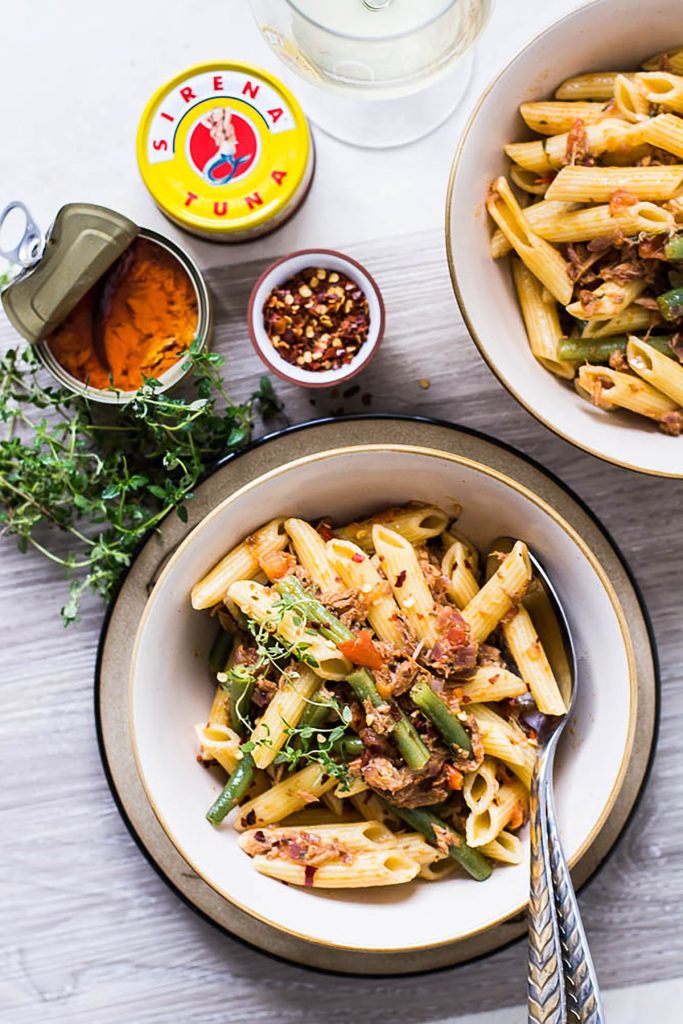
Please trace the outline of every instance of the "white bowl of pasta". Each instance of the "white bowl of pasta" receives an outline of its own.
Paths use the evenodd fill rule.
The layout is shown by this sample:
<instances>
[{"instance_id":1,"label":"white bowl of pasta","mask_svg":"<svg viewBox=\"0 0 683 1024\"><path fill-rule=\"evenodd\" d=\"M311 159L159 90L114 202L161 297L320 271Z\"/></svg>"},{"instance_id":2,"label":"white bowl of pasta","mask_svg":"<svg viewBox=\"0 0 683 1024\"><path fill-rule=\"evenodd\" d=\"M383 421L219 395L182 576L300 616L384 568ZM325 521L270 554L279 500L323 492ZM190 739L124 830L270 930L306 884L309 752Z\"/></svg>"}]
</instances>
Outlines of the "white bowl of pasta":
<instances>
[{"instance_id":1,"label":"white bowl of pasta","mask_svg":"<svg viewBox=\"0 0 683 1024\"><path fill-rule=\"evenodd\" d=\"M562 700L534 642L533 624L518 601L529 584L528 549L541 560L566 606L579 657L582 684L574 719L562 746L556 775L559 818L567 854L573 863L586 851L606 820L621 787L633 740L637 700L630 644L618 598L596 559L570 526L541 499L510 478L466 458L423 448L365 445L330 451L288 463L239 490L211 512L176 550L154 587L138 629L130 679L131 734L140 777L159 821L188 864L221 895L261 922L314 943L358 950L399 952L441 945L478 934L524 909L528 885L526 810L535 749L528 713L532 698L549 713L560 711ZM509 554L493 560L489 582L482 554L502 535L519 539Z\"/></svg>"},{"instance_id":2,"label":"white bowl of pasta","mask_svg":"<svg viewBox=\"0 0 683 1024\"><path fill-rule=\"evenodd\" d=\"M614 464L655 475L683 477L683 365L683 38L678 0L660 0L654 8L637 0L597 0L566 15L530 42L497 77L480 100L463 135L452 169L446 210L446 238L452 282L465 322L483 357L512 395L545 425L579 447Z\"/></svg>"}]
</instances>

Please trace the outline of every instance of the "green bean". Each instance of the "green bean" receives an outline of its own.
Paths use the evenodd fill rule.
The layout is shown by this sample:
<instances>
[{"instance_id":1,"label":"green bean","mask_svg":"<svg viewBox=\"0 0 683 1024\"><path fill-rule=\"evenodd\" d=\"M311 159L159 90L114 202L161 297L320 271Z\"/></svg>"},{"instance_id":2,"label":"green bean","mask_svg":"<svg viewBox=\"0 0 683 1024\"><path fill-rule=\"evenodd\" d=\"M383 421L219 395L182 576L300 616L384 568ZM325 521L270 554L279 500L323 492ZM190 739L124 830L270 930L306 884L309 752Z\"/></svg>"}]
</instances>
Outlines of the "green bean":
<instances>
[{"instance_id":1,"label":"green bean","mask_svg":"<svg viewBox=\"0 0 683 1024\"><path fill-rule=\"evenodd\" d=\"M225 670L234 639L233 635L221 628L214 641L210 650L208 660L209 671L214 675Z\"/></svg>"},{"instance_id":2,"label":"green bean","mask_svg":"<svg viewBox=\"0 0 683 1024\"><path fill-rule=\"evenodd\" d=\"M673 261L683 260L683 234L677 234L668 239L664 248L664 253L667 259Z\"/></svg>"},{"instance_id":3,"label":"green bean","mask_svg":"<svg viewBox=\"0 0 683 1024\"><path fill-rule=\"evenodd\" d=\"M606 338L592 339L568 339L560 340L558 347L558 355L563 360L578 362L587 362L595 364L607 364L612 353L618 351L625 353L628 339L625 335L617 335ZM673 353L669 344L669 336L650 336L646 342L664 354L673 358Z\"/></svg>"},{"instance_id":4,"label":"green bean","mask_svg":"<svg viewBox=\"0 0 683 1024\"><path fill-rule=\"evenodd\" d=\"M412 828L422 833L431 842L436 845L437 838L433 828L436 826L445 830L445 836L448 847L448 855L461 866L477 881L484 881L491 875L492 869L489 860L478 850L467 845L464 837L440 819L430 810L426 808L417 808L411 809L399 807L384 800L385 805L395 814L401 818Z\"/></svg>"},{"instance_id":5,"label":"green bean","mask_svg":"<svg viewBox=\"0 0 683 1024\"><path fill-rule=\"evenodd\" d=\"M342 737L334 742L331 749L333 754L339 757L343 760L352 760L362 754L365 748L362 740L356 736L348 735Z\"/></svg>"},{"instance_id":6,"label":"green bean","mask_svg":"<svg viewBox=\"0 0 683 1024\"><path fill-rule=\"evenodd\" d=\"M398 713L392 733L399 751L408 766L414 770L420 770L428 763L430 752L423 742L414 726L403 712L397 709ZM382 698L376 688L370 672L366 669L361 669L352 673L346 680L360 701L369 700L374 707L385 707L389 702Z\"/></svg>"},{"instance_id":7,"label":"green bean","mask_svg":"<svg viewBox=\"0 0 683 1024\"><path fill-rule=\"evenodd\" d=\"M335 643L343 643L355 639L354 633L330 612L317 600L309 595L296 577L288 576L278 582L275 589L280 593L293 596L299 600L301 608L307 619L316 622L322 627L321 632ZM398 748L407 765L412 769L419 770L428 762L430 754L415 728L405 714L399 711L393 733ZM361 703L367 699L376 707L384 706L388 703L377 691L372 675L367 669L357 669L346 679Z\"/></svg>"},{"instance_id":8,"label":"green bean","mask_svg":"<svg viewBox=\"0 0 683 1024\"><path fill-rule=\"evenodd\" d=\"M664 293L657 298L657 304L661 314L665 320L672 321L677 319L683 316L683 287L678 287Z\"/></svg>"},{"instance_id":9,"label":"green bean","mask_svg":"<svg viewBox=\"0 0 683 1024\"><path fill-rule=\"evenodd\" d=\"M219 824L226 816L242 799L247 793L254 779L255 767L251 754L244 753L221 793L207 812L206 817L212 824Z\"/></svg>"},{"instance_id":10,"label":"green bean","mask_svg":"<svg viewBox=\"0 0 683 1024\"><path fill-rule=\"evenodd\" d=\"M307 703L301 716L298 722L298 728L309 726L315 728L319 728L325 725L329 719L334 706L331 698L325 696L322 686L313 695Z\"/></svg>"},{"instance_id":11,"label":"green bean","mask_svg":"<svg viewBox=\"0 0 683 1024\"><path fill-rule=\"evenodd\" d=\"M244 736L246 727L245 723L248 718L248 712L255 683L255 676L247 666L238 666L231 671L228 684L230 720L231 726L240 736Z\"/></svg>"},{"instance_id":12,"label":"green bean","mask_svg":"<svg viewBox=\"0 0 683 1024\"><path fill-rule=\"evenodd\" d=\"M410 695L413 701L417 706L433 723L450 746L458 748L470 754L472 750L471 739L461 723L425 681L419 681L410 689Z\"/></svg>"},{"instance_id":13,"label":"green bean","mask_svg":"<svg viewBox=\"0 0 683 1024\"><path fill-rule=\"evenodd\" d=\"M335 643L343 643L354 639L354 633L322 604L308 593L297 578L292 576L287 576L275 584L275 589L281 594L285 594L295 597L301 602L307 618L325 627L325 635Z\"/></svg>"}]
</instances>

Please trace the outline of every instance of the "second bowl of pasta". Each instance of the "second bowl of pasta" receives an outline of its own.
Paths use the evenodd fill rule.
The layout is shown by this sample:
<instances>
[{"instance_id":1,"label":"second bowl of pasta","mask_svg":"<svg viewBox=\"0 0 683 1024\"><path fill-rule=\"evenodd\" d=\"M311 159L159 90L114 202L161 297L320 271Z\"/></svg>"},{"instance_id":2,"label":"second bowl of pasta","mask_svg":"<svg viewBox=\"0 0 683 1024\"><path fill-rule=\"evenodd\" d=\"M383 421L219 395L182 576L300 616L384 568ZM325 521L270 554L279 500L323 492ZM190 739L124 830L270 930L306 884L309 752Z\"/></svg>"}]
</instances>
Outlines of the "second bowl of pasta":
<instances>
[{"instance_id":1,"label":"second bowl of pasta","mask_svg":"<svg viewBox=\"0 0 683 1024\"><path fill-rule=\"evenodd\" d=\"M446 232L451 278L466 324L483 357L509 391L544 424L574 444L614 464L661 476L683 477L683 175L683 38L677 39L680 12L677 0L664 0L653 13L636 0L597 0L565 16L527 45L490 86L475 109L454 160L447 202Z\"/></svg>"},{"instance_id":2,"label":"second bowl of pasta","mask_svg":"<svg viewBox=\"0 0 683 1024\"><path fill-rule=\"evenodd\" d=\"M479 933L524 908L527 888L527 806L539 714L562 714L564 695L524 597L534 589L529 550L541 560L566 606L582 666L581 698L558 765L557 797L566 850L574 861L590 846L619 792L637 715L630 646L617 596L590 551L549 505L514 481L467 458L410 446L357 446L299 459L265 475L224 501L199 524L169 561L153 591L138 630L131 675L131 722L139 773L160 823L189 864L224 897L271 926L318 943L356 949L402 951L451 942Z\"/></svg>"}]
</instances>

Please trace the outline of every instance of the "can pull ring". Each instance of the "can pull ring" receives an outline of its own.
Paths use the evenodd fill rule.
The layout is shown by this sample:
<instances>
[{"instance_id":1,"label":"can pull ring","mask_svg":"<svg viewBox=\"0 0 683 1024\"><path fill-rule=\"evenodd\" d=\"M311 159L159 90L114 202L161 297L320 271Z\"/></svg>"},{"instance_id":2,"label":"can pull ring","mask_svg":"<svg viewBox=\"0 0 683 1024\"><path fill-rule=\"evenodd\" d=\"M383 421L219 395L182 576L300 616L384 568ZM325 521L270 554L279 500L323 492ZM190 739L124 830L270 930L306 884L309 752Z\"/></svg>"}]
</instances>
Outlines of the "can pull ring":
<instances>
[{"instance_id":1,"label":"can pull ring","mask_svg":"<svg viewBox=\"0 0 683 1024\"><path fill-rule=\"evenodd\" d=\"M22 201L12 201L0 213L0 240L2 236L2 231L9 215L15 210L22 211L24 218L24 223L22 235L15 247L11 249L3 249L0 241L0 257L25 269L33 266L41 259L45 244L45 240L42 232L33 219L27 206Z\"/></svg>"}]
</instances>

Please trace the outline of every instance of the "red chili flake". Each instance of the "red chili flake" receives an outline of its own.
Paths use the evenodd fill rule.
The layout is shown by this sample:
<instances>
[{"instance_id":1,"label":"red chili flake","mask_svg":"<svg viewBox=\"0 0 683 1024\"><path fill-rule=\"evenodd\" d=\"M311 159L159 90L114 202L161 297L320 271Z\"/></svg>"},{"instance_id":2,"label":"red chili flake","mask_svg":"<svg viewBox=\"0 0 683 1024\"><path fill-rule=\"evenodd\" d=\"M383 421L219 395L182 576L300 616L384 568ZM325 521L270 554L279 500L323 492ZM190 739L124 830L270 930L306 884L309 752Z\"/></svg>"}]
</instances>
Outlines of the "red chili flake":
<instances>
[{"instance_id":1,"label":"red chili flake","mask_svg":"<svg viewBox=\"0 0 683 1024\"><path fill-rule=\"evenodd\" d=\"M362 563L364 560L364 556L358 552L353 552L351 560L356 563Z\"/></svg>"},{"instance_id":2,"label":"red chili flake","mask_svg":"<svg viewBox=\"0 0 683 1024\"><path fill-rule=\"evenodd\" d=\"M368 300L362 289L345 274L320 268L309 267L294 275L271 291L263 305L263 321L266 332L274 348L285 361L313 373L343 367L352 360L368 338L370 319ZM356 394L361 388L355 385L345 393L345 398Z\"/></svg>"},{"instance_id":3,"label":"red chili flake","mask_svg":"<svg viewBox=\"0 0 683 1024\"><path fill-rule=\"evenodd\" d=\"M314 878L317 868L311 865L305 865L305 887L312 887Z\"/></svg>"},{"instance_id":4,"label":"red chili flake","mask_svg":"<svg viewBox=\"0 0 683 1024\"><path fill-rule=\"evenodd\" d=\"M254 838L257 842L261 843L265 842L265 833L261 830L259 830L254 833Z\"/></svg>"},{"instance_id":5,"label":"red chili flake","mask_svg":"<svg viewBox=\"0 0 683 1024\"><path fill-rule=\"evenodd\" d=\"M328 521L322 520L317 525L316 529L320 536L326 541L331 540L334 535L330 525Z\"/></svg>"},{"instance_id":6,"label":"red chili flake","mask_svg":"<svg viewBox=\"0 0 683 1024\"><path fill-rule=\"evenodd\" d=\"M250 826L254 825L256 820L256 814L254 810L252 810L242 819L244 825Z\"/></svg>"},{"instance_id":7,"label":"red chili flake","mask_svg":"<svg viewBox=\"0 0 683 1024\"><path fill-rule=\"evenodd\" d=\"M396 579L394 584L395 588L401 588L406 580L406 574L407 576L406 570L402 570L398 575Z\"/></svg>"}]
</instances>

